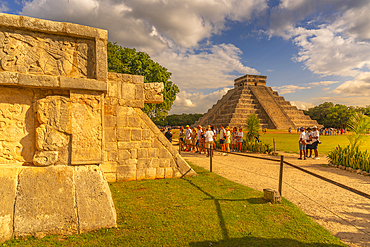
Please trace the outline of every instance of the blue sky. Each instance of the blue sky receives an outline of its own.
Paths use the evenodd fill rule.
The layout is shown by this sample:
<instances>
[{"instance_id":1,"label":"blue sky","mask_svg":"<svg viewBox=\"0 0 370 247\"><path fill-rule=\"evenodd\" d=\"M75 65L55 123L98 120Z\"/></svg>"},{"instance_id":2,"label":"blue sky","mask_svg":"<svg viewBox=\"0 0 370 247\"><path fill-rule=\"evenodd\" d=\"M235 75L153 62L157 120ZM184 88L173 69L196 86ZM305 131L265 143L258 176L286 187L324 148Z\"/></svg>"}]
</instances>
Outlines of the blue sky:
<instances>
[{"instance_id":1,"label":"blue sky","mask_svg":"<svg viewBox=\"0 0 370 247\"><path fill-rule=\"evenodd\" d=\"M354 106L365 106L370 104L370 1L366 0L238 0L32 0L22 0L8 1L0 0L0 12L34 17L58 21L66 21L101 28L108 30L109 40L124 46L147 52L152 58L173 73L172 80L181 89L170 113L204 113L233 86L234 79L245 74L259 74L267 76L267 84L300 109L306 109L327 101Z\"/></svg>"}]
</instances>

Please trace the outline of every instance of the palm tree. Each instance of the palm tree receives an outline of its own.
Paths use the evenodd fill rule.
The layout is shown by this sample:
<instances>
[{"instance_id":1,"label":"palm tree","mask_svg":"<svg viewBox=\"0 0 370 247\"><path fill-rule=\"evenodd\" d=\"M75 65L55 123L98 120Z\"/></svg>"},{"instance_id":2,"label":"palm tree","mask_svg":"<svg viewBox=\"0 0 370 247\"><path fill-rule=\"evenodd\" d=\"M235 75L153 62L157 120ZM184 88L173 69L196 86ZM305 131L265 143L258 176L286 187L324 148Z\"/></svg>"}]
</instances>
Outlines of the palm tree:
<instances>
[{"instance_id":1,"label":"palm tree","mask_svg":"<svg viewBox=\"0 0 370 247\"><path fill-rule=\"evenodd\" d=\"M354 149L360 146L363 141L363 139L365 136L367 130L370 129L370 117L368 117L362 113L358 112L357 111L350 119L347 125L351 133L348 137L348 138L350 142L350 146Z\"/></svg>"},{"instance_id":2,"label":"palm tree","mask_svg":"<svg viewBox=\"0 0 370 247\"><path fill-rule=\"evenodd\" d=\"M252 140L257 137L259 136L258 131L260 127L260 121L257 116L254 113L250 115L246 121L247 136L247 140Z\"/></svg>"}]
</instances>

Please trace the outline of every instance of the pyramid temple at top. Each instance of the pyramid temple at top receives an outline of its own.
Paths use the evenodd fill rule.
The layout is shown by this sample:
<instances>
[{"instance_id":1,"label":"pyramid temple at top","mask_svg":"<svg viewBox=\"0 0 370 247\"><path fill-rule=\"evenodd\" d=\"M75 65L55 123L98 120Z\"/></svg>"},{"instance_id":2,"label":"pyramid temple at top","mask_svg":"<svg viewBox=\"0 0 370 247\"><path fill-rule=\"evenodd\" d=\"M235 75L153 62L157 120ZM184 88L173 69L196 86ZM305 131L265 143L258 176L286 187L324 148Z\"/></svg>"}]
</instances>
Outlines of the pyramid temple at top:
<instances>
[{"instance_id":1,"label":"pyramid temple at top","mask_svg":"<svg viewBox=\"0 0 370 247\"><path fill-rule=\"evenodd\" d=\"M294 106L293 106L275 91L266 86L266 76L252 75L247 74L234 80L234 88L230 90L202 117L193 125L203 125L201 126L209 125L219 126L221 125L233 127L245 127L247 118L254 113L260 120L260 127L271 129L284 129L302 127L310 127L314 125L318 125L317 121L312 119Z\"/></svg>"}]
</instances>

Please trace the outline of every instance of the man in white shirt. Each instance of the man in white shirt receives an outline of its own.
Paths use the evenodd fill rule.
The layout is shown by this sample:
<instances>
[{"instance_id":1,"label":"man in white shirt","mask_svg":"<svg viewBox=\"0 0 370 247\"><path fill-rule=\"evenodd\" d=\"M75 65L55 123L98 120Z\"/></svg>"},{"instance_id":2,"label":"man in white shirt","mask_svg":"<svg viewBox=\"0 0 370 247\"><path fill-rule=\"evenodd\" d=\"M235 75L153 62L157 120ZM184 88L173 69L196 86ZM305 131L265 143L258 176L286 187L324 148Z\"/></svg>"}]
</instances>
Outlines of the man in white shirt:
<instances>
[{"instance_id":1,"label":"man in white shirt","mask_svg":"<svg viewBox=\"0 0 370 247\"><path fill-rule=\"evenodd\" d=\"M302 154L304 158L305 161L306 159L306 141L305 143L306 139L305 130L302 126L300 129L300 131L301 131L299 139L300 158L298 159L302 160Z\"/></svg>"},{"instance_id":2,"label":"man in white shirt","mask_svg":"<svg viewBox=\"0 0 370 247\"><path fill-rule=\"evenodd\" d=\"M186 125L185 140L186 145L186 149L185 152L190 152L191 150L191 145L192 135L192 131L189 126L190 125Z\"/></svg>"},{"instance_id":3,"label":"man in white shirt","mask_svg":"<svg viewBox=\"0 0 370 247\"><path fill-rule=\"evenodd\" d=\"M312 139L313 143L312 144L312 148L314 151L315 155L314 159L319 159L318 154L317 145L318 147L319 141L319 131L317 130L317 126L313 126L312 129L313 127Z\"/></svg>"},{"instance_id":4,"label":"man in white shirt","mask_svg":"<svg viewBox=\"0 0 370 247\"><path fill-rule=\"evenodd\" d=\"M204 135L205 139L205 146L207 150L207 158L209 155L213 155L213 150L212 153L210 153L210 149L213 145L214 139L214 132L212 131L210 126L208 126L208 130L206 131Z\"/></svg>"}]
</instances>

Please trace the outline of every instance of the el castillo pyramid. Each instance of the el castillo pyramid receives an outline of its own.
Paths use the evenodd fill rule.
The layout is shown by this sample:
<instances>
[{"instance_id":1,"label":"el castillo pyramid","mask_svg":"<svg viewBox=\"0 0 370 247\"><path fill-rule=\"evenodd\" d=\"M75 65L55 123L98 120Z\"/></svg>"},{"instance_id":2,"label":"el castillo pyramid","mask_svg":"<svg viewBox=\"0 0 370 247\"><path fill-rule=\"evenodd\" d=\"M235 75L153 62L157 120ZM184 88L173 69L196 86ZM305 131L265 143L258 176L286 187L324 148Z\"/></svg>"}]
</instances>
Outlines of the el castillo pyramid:
<instances>
[{"instance_id":1,"label":"el castillo pyramid","mask_svg":"<svg viewBox=\"0 0 370 247\"><path fill-rule=\"evenodd\" d=\"M209 125L219 126L221 125L233 127L244 127L246 124L246 120L251 114L255 113L260 120L260 127L271 129L286 129L290 128L295 129L298 127L309 127L314 125L318 125L317 121L312 119L294 106L293 106L275 91L266 86L266 76L256 75L248 75L248 74L234 80L234 88L230 90L202 117L193 125L203 125L201 126Z\"/></svg>"}]
</instances>

